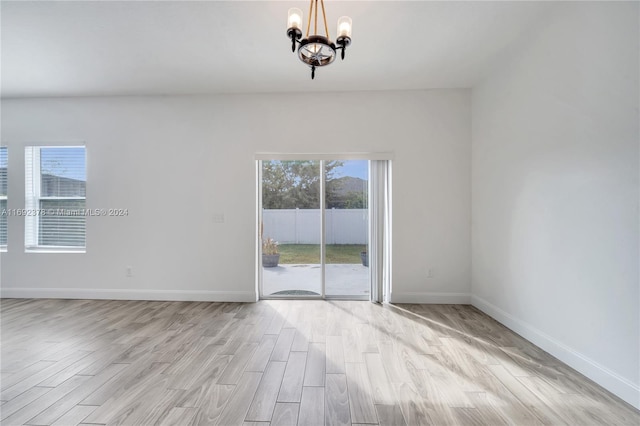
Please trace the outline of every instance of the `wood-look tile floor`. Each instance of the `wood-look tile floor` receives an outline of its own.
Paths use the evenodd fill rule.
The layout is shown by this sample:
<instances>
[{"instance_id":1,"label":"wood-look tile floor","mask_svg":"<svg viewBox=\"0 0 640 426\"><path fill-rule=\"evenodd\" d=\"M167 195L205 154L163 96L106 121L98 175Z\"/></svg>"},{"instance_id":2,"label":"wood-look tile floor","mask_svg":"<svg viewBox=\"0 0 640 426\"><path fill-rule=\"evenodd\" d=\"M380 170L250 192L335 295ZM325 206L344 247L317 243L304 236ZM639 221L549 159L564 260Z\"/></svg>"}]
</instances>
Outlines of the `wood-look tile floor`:
<instances>
[{"instance_id":1,"label":"wood-look tile floor","mask_svg":"<svg viewBox=\"0 0 640 426\"><path fill-rule=\"evenodd\" d=\"M640 412L472 307L453 305L413 305L381 306L367 302L267 301L251 304L222 303L6 299L1 301L1 425L74 425L78 424L173 425L329 425L370 424L391 425L612 424L640 425Z\"/></svg>"}]
</instances>

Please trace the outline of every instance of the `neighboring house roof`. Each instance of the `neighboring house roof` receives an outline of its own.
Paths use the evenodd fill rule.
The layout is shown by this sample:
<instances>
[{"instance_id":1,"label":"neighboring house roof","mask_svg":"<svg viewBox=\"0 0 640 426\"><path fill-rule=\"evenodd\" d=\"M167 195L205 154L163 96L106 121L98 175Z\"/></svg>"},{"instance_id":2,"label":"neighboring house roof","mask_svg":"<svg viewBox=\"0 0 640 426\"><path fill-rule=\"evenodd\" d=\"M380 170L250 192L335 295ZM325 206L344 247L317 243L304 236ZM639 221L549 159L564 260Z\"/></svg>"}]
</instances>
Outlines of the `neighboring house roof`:
<instances>
[{"instance_id":1,"label":"neighboring house roof","mask_svg":"<svg viewBox=\"0 0 640 426\"><path fill-rule=\"evenodd\" d=\"M49 174L41 174L41 194L44 196L79 196L84 197L86 192L86 181Z\"/></svg>"}]
</instances>

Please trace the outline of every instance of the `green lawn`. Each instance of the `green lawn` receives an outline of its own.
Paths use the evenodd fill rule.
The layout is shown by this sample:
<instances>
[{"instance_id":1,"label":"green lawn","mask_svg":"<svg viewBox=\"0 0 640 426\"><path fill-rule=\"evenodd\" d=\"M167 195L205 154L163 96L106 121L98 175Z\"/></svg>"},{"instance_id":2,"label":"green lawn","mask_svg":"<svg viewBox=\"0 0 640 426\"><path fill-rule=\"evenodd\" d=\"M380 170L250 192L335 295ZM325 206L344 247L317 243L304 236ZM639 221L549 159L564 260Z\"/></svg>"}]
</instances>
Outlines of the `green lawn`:
<instances>
[{"instance_id":1,"label":"green lawn","mask_svg":"<svg viewBox=\"0 0 640 426\"><path fill-rule=\"evenodd\" d=\"M320 264L320 245L302 244L281 244L278 248L280 255L279 264ZM361 264L360 252L366 250L367 245L326 245L326 264Z\"/></svg>"}]
</instances>

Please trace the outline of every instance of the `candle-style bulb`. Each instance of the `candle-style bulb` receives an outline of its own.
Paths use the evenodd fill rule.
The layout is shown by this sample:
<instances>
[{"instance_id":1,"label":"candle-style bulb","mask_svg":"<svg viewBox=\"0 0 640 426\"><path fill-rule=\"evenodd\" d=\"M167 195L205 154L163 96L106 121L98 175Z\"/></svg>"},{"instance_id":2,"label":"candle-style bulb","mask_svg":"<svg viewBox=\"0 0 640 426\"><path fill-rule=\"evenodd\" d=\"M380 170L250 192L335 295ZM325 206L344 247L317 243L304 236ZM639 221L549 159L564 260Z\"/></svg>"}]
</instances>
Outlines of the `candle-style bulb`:
<instances>
[{"instance_id":1,"label":"candle-style bulb","mask_svg":"<svg viewBox=\"0 0 640 426\"><path fill-rule=\"evenodd\" d=\"M351 38L352 28L352 21L350 17L346 16L343 16L338 19L337 30L337 36L340 37L347 37Z\"/></svg>"},{"instance_id":2,"label":"candle-style bulb","mask_svg":"<svg viewBox=\"0 0 640 426\"><path fill-rule=\"evenodd\" d=\"M301 28L301 26L303 15L302 11L298 8L290 8L288 12L288 28L302 29Z\"/></svg>"}]
</instances>

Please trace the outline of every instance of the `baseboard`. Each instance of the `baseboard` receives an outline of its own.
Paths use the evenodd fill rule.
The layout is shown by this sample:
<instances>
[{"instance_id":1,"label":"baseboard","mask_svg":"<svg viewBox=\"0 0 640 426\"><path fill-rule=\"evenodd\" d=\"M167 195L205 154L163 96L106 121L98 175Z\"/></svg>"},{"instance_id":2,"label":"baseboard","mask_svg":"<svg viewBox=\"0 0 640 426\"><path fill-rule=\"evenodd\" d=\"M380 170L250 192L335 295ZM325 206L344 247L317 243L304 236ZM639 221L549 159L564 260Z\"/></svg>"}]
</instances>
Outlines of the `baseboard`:
<instances>
[{"instance_id":1,"label":"baseboard","mask_svg":"<svg viewBox=\"0 0 640 426\"><path fill-rule=\"evenodd\" d=\"M143 290L121 289L88 289L66 288L0 288L0 298L45 298L68 299L95 299L118 300L176 301L234 302L256 302L257 297L255 292L235 291L207 291L173 290Z\"/></svg>"},{"instance_id":2,"label":"baseboard","mask_svg":"<svg viewBox=\"0 0 640 426\"><path fill-rule=\"evenodd\" d=\"M466 293L442 293L420 292L391 292L390 297L390 303L404 303L427 304L470 304L471 300L470 294Z\"/></svg>"},{"instance_id":3,"label":"baseboard","mask_svg":"<svg viewBox=\"0 0 640 426\"><path fill-rule=\"evenodd\" d=\"M471 304L507 327L568 365L636 408L640 409L640 386L637 385L577 351L558 341L541 331L481 298L474 295L471 299Z\"/></svg>"}]
</instances>

